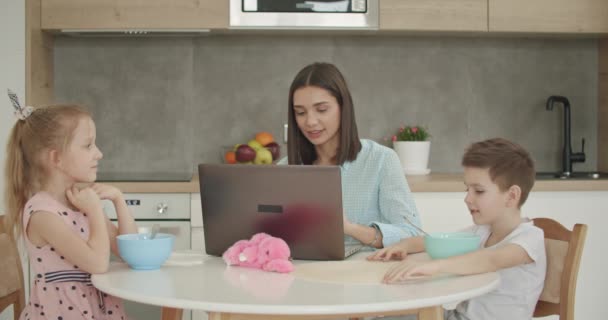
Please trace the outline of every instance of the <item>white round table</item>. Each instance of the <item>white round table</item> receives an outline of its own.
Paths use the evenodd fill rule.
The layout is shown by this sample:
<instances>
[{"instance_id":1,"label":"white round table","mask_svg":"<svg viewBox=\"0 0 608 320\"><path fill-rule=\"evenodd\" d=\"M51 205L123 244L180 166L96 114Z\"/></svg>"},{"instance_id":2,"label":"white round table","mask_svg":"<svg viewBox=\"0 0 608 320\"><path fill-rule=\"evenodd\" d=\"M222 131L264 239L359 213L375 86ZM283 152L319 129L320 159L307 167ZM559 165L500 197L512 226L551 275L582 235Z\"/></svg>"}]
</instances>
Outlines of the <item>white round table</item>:
<instances>
[{"instance_id":1,"label":"white round table","mask_svg":"<svg viewBox=\"0 0 608 320\"><path fill-rule=\"evenodd\" d=\"M464 300L487 293L497 287L499 280L497 272L468 276L441 276L428 280L395 285L380 284L381 275L396 262L370 262L363 259L368 253L360 253L354 258L338 262L295 261L296 270L289 274L270 273L259 270L239 267L227 267L221 258L206 256L201 264L190 266L163 266L160 270L146 271L136 271L121 263L112 264L108 272L91 276L93 285L101 291L124 299L163 307L163 319L181 319L182 309L202 310L209 313L209 319L268 319L303 318L360 317L374 315L395 315L419 312L419 319L442 319L441 305ZM413 260L428 259L425 253L408 257Z\"/></svg>"}]
</instances>

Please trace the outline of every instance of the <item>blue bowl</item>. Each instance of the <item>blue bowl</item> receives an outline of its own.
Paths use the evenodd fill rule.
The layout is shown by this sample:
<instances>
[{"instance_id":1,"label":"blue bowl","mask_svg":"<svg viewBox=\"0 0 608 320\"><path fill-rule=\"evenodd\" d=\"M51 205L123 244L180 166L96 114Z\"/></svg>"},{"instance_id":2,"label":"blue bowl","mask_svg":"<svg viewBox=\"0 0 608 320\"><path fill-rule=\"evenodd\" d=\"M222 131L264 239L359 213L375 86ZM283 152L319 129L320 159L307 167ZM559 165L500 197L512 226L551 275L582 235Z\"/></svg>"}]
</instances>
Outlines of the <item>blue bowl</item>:
<instances>
[{"instance_id":1,"label":"blue bowl","mask_svg":"<svg viewBox=\"0 0 608 320\"><path fill-rule=\"evenodd\" d=\"M424 237L424 242L426 251L432 259L441 259L463 254L477 250L480 245L480 237L476 234L464 232L451 232L449 233L432 233Z\"/></svg>"},{"instance_id":2,"label":"blue bowl","mask_svg":"<svg viewBox=\"0 0 608 320\"><path fill-rule=\"evenodd\" d=\"M119 252L121 257L132 269L141 270L152 270L159 269L164 262L168 259L173 249L175 236L171 234L158 233L154 239L149 239L149 234L125 234L117 236L117 243Z\"/></svg>"}]
</instances>

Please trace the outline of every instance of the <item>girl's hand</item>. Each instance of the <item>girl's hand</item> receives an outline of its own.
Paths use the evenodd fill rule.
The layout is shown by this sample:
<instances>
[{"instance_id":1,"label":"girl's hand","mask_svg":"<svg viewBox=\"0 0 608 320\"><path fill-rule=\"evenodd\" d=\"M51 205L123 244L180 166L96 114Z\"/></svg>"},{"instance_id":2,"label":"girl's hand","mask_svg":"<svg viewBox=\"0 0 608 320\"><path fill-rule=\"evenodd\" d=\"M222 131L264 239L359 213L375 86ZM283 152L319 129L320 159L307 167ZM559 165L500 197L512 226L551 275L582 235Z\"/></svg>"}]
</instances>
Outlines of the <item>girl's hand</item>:
<instances>
[{"instance_id":1,"label":"girl's hand","mask_svg":"<svg viewBox=\"0 0 608 320\"><path fill-rule=\"evenodd\" d=\"M123 195L121 191L117 188L113 186L105 184L95 183L90 187L94 190L101 200L106 200L106 199L110 200L114 202L121 199Z\"/></svg>"},{"instance_id":2,"label":"girl's hand","mask_svg":"<svg viewBox=\"0 0 608 320\"><path fill-rule=\"evenodd\" d=\"M383 261L394 260L401 260L405 259L408 253L408 247L406 241L402 241L385 248L378 250L373 254L367 257L367 260L379 260Z\"/></svg>"},{"instance_id":3,"label":"girl's hand","mask_svg":"<svg viewBox=\"0 0 608 320\"><path fill-rule=\"evenodd\" d=\"M102 212L102 207L99 196L97 194L92 188L88 187L82 189L78 189L75 185L70 188L66 190L66 195L71 204L82 212L85 213Z\"/></svg>"},{"instance_id":4,"label":"girl's hand","mask_svg":"<svg viewBox=\"0 0 608 320\"><path fill-rule=\"evenodd\" d=\"M440 269L440 265L439 260L432 261L428 262L415 262L413 263L406 260L400 263L388 271L385 275L382 281L384 283L397 283L409 280L414 280L418 279L422 277L429 277L439 273Z\"/></svg>"}]
</instances>

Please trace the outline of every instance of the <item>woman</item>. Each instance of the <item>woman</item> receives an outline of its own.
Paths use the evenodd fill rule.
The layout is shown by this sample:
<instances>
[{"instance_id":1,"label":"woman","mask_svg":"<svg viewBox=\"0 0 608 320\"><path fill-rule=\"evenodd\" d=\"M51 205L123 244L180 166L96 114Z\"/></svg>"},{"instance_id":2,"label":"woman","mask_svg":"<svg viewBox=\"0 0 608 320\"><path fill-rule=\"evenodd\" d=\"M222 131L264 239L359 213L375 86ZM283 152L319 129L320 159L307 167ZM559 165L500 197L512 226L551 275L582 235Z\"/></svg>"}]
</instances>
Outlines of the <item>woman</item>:
<instances>
[{"instance_id":1,"label":"woman","mask_svg":"<svg viewBox=\"0 0 608 320\"><path fill-rule=\"evenodd\" d=\"M409 187L397 156L393 150L370 140L359 139L357 129L352 98L345 80L340 72L334 65L327 63L314 63L307 66L297 74L290 87L288 116L289 128L288 160L282 159L282 164L303 165L339 165L341 170L343 198L345 245L352 245L362 243L375 248L381 248L397 242L402 238L419 235L417 231L407 220L420 226L420 220Z\"/></svg>"}]
</instances>

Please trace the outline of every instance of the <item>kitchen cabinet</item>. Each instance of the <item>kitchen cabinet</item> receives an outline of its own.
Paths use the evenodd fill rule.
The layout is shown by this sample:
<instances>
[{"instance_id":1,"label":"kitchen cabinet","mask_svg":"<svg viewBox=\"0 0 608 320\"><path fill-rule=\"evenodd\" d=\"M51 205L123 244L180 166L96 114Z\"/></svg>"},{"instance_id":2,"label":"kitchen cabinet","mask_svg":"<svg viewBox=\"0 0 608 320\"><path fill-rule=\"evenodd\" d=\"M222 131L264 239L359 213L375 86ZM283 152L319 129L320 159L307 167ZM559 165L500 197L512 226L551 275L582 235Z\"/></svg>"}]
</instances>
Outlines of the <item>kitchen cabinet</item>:
<instances>
[{"instance_id":1,"label":"kitchen cabinet","mask_svg":"<svg viewBox=\"0 0 608 320\"><path fill-rule=\"evenodd\" d=\"M598 63L599 67L598 76L598 143L597 149L598 151L598 171L608 171L608 39L603 39L599 41L598 56Z\"/></svg>"},{"instance_id":2,"label":"kitchen cabinet","mask_svg":"<svg viewBox=\"0 0 608 320\"><path fill-rule=\"evenodd\" d=\"M604 0L529 0L488 0L489 10L489 32L513 32L568 33L608 33L608 1Z\"/></svg>"},{"instance_id":3,"label":"kitchen cabinet","mask_svg":"<svg viewBox=\"0 0 608 320\"><path fill-rule=\"evenodd\" d=\"M451 0L379 0L380 11L380 30L421 31L488 31L487 0L461 0L457 1Z\"/></svg>"},{"instance_id":4,"label":"kitchen cabinet","mask_svg":"<svg viewBox=\"0 0 608 320\"><path fill-rule=\"evenodd\" d=\"M228 1L220 0L149 0L143 1L135 0L108 1L104 0L44 0L40 2L42 7L41 18L42 30L79 29L105 30L120 29L208 29L227 28L229 21Z\"/></svg>"},{"instance_id":5,"label":"kitchen cabinet","mask_svg":"<svg viewBox=\"0 0 608 320\"><path fill-rule=\"evenodd\" d=\"M523 215L531 218L546 217L557 220L570 230L575 223L583 223L588 225L588 231L578 276L576 295L575 319L608 319L608 309L602 307L605 290L608 286L608 263L603 246L605 227L608 223L608 217L605 213L608 209L608 191L580 192L567 191L563 192L532 192L522 209ZM413 194L422 222L423 228L429 232L451 231L460 229L473 224L470 214L464 202L464 192L422 192ZM542 319L551 320L558 320L557 315Z\"/></svg>"}]
</instances>

